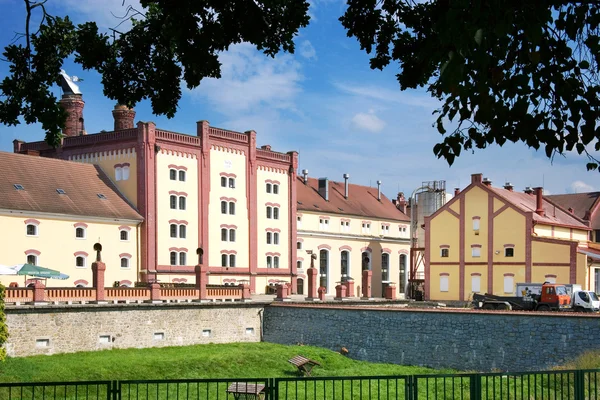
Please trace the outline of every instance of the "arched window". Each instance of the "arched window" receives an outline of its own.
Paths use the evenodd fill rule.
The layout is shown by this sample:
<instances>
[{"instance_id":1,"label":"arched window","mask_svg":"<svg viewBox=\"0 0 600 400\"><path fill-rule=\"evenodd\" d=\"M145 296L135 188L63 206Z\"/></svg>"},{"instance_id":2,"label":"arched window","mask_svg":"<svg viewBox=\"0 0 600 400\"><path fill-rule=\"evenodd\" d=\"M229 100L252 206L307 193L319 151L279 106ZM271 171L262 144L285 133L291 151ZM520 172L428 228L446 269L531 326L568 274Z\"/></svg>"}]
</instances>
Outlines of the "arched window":
<instances>
[{"instance_id":1,"label":"arched window","mask_svg":"<svg viewBox=\"0 0 600 400\"><path fill-rule=\"evenodd\" d=\"M273 235L273 243L276 245L280 244L279 243L279 233L275 232Z\"/></svg>"},{"instance_id":2,"label":"arched window","mask_svg":"<svg viewBox=\"0 0 600 400\"><path fill-rule=\"evenodd\" d=\"M85 238L85 229L82 227L77 227L76 230L76 238L83 239Z\"/></svg>"},{"instance_id":3,"label":"arched window","mask_svg":"<svg viewBox=\"0 0 600 400\"><path fill-rule=\"evenodd\" d=\"M266 183L266 193L271 193L272 191L272 185L270 183Z\"/></svg>"},{"instance_id":4,"label":"arched window","mask_svg":"<svg viewBox=\"0 0 600 400\"><path fill-rule=\"evenodd\" d=\"M170 253L170 265L174 266L177 265L177 252L173 252L175 251L171 252Z\"/></svg>"},{"instance_id":5,"label":"arched window","mask_svg":"<svg viewBox=\"0 0 600 400\"><path fill-rule=\"evenodd\" d=\"M235 204L234 202L230 202L229 205L229 214L231 215L235 215Z\"/></svg>"},{"instance_id":6,"label":"arched window","mask_svg":"<svg viewBox=\"0 0 600 400\"><path fill-rule=\"evenodd\" d=\"M185 210L186 208L186 198L182 196L180 197L179 198L179 209L181 210Z\"/></svg>"},{"instance_id":7,"label":"arched window","mask_svg":"<svg viewBox=\"0 0 600 400\"><path fill-rule=\"evenodd\" d=\"M180 225L179 228L179 238L186 238L186 226L184 225Z\"/></svg>"},{"instance_id":8,"label":"arched window","mask_svg":"<svg viewBox=\"0 0 600 400\"><path fill-rule=\"evenodd\" d=\"M302 242L298 241L297 244L297 249L300 250L302 249Z\"/></svg>"},{"instance_id":9,"label":"arched window","mask_svg":"<svg viewBox=\"0 0 600 400\"><path fill-rule=\"evenodd\" d=\"M27 236L37 236L38 232L37 225L32 224L28 224L26 227L26 232Z\"/></svg>"},{"instance_id":10,"label":"arched window","mask_svg":"<svg viewBox=\"0 0 600 400\"><path fill-rule=\"evenodd\" d=\"M126 165L122 167L122 180L128 180L130 172L130 167L127 165Z\"/></svg>"},{"instance_id":11,"label":"arched window","mask_svg":"<svg viewBox=\"0 0 600 400\"><path fill-rule=\"evenodd\" d=\"M273 265L274 263L273 267L275 268L279 268L279 256L274 256L273 259Z\"/></svg>"},{"instance_id":12,"label":"arched window","mask_svg":"<svg viewBox=\"0 0 600 400\"><path fill-rule=\"evenodd\" d=\"M341 273L342 281L345 281L348 275L349 271L349 251L345 250L341 252L341 266L340 264L341 269Z\"/></svg>"},{"instance_id":13,"label":"arched window","mask_svg":"<svg viewBox=\"0 0 600 400\"><path fill-rule=\"evenodd\" d=\"M228 180L228 184L229 188L235 188L235 179L233 178L229 178Z\"/></svg>"},{"instance_id":14,"label":"arched window","mask_svg":"<svg viewBox=\"0 0 600 400\"><path fill-rule=\"evenodd\" d=\"M272 258L271 256L267 256L266 258L267 268L272 268Z\"/></svg>"},{"instance_id":15,"label":"arched window","mask_svg":"<svg viewBox=\"0 0 600 400\"><path fill-rule=\"evenodd\" d=\"M221 177L221 187L227 187L227 178L225 177Z\"/></svg>"},{"instance_id":16,"label":"arched window","mask_svg":"<svg viewBox=\"0 0 600 400\"><path fill-rule=\"evenodd\" d=\"M187 254L184 252L180 252L179 255L179 265L184 266L186 265Z\"/></svg>"},{"instance_id":17,"label":"arched window","mask_svg":"<svg viewBox=\"0 0 600 400\"><path fill-rule=\"evenodd\" d=\"M173 195L171 195L170 198L170 209L177 209L177 196Z\"/></svg>"},{"instance_id":18,"label":"arched window","mask_svg":"<svg viewBox=\"0 0 600 400\"><path fill-rule=\"evenodd\" d=\"M235 267L236 265L236 255L232 254L230 255L229 256L229 267Z\"/></svg>"},{"instance_id":19,"label":"arched window","mask_svg":"<svg viewBox=\"0 0 600 400\"><path fill-rule=\"evenodd\" d=\"M382 281L389 281L389 254L387 253L382 253L381 263Z\"/></svg>"},{"instance_id":20,"label":"arched window","mask_svg":"<svg viewBox=\"0 0 600 400\"><path fill-rule=\"evenodd\" d=\"M272 242L272 234L271 232L267 232L266 235L266 242L267 244L271 244Z\"/></svg>"},{"instance_id":21,"label":"arched window","mask_svg":"<svg viewBox=\"0 0 600 400\"><path fill-rule=\"evenodd\" d=\"M227 208L228 206L226 201L221 201L221 213L223 214L227 214Z\"/></svg>"},{"instance_id":22,"label":"arched window","mask_svg":"<svg viewBox=\"0 0 600 400\"><path fill-rule=\"evenodd\" d=\"M129 258L125 257L122 257L120 260L121 269L122 268L129 268Z\"/></svg>"},{"instance_id":23,"label":"arched window","mask_svg":"<svg viewBox=\"0 0 600 400\"><path fill-rule=\"evenodd\" d=\"M129 240L129 232L126 230L121 230L120 233L120 239L121 241L125 241Z\"/></svg>"},{"instance_id":24,"label":"arched window","mask_svg":"<svg viewBox=\"0 0 600 400\"><path fill-rule=\"evenodd\" d=\"M278 189L279 185L275 184L273 186L273 194L278 194Z\"/></svg>"},{"instance_id":25,"label":"arched window","mask_svg":"<svg viewBox=\"0 0 600 400\"><path fill-rule=\"evenodd\" d=\"M302 269L302 261L297 261L297 268L298 270Z\"/></svg>"},{"instance_id":26,"label":"arched window","mask_svg":"<svg viewBox=\"0 0 600 400\"><path fill-rule=\"evenodd\" d=\"M227 229L223 228L221 230L221 241L227 241Z\"/></svg>"},{"instance_id":27,"label":"arched window","mask_svg":"<svg viewBox=\"0 0 600 400\"><path fill-rule=\"evenodd\" d=\"M186 179L186 172L181 170L181 171L178 172L179 181L185 181Z\"/></svg>"},{"instance_id":28,"label":"arched window","mask_svg":"<svg viewBox=\"0 0 600 400\"><path fill-rule=\"evenodd\" d=\"M279 219L279 208L277 207L273 207L273 219Z\"/></svg>"},{"instance_id":29,"label":"arched window","mask_svg":"<svg viewBox=\"0 0 600 400\"><path fill-rule=\"evenodd\" d=\"M81 256L77 256L76 259L76 267L81 268L85 268L85 266L86 262L85 257Z\"/></svg>"},{"instance_id":30,"label":"arched window","mask_svg":"<svg viewBox=\"0 0 600 400\"><path fill-rule=\"evenodd\" d=\"M177 171L174 169L170 169L170 180L176 180L177 178Z\"/></svg>"},{"instance_id":31,"label":"arched window","mask_svg":"<svg viewBox=\"0 0 600 400\"><path fill-rule=\"evenodd\" d=\"M268 206L266 208L266 217L269 219L273 218L272 217L272 207Z\"/></svg>"},{"instance_id":32,"label":"arched window","mask_svg":"<svg viewBox=\"0 0 600 400\"><path fill-rule=\"evenodd\" d=\"M228 257L228 255L226 254L222 254L221 259L222 257L222 267L227 267Z\"/></svg>"},{"instance_id":33,"label":"arched window","mask_svg":"<svg viewBox=\"0 0 600 400\"><path fill-rule=\"evenodd\" d=\"M370 252L364 251L361 256L362 264L362 270L370 270L371 268L371 256Z\"/></svg>"},{"instance_id":34,"label":"arched window","mask_svg":"<svg viewBox=\"0 0 600 400\"><path fill-rule=\"evenodd\" d=\"M175 224L170 224L170 237L173 238L177 238L177 225Z\"/></svg>"},{"instance_id":35,"label":"arched window","mask_svg":"<svg viewBox=\"0 0 600 400\"><path fill-rule=\"evenodd\" d=\"M319 253L319 264L320 282L320 286L327 288L328 279L329 257L329 252L323 248Z\"/></svg>"},{"instance_id":36,"label":"arched window","mask_svg":"<svg viewBox=\"0 0 600 400\"><path fill-rule=\"evenodd\" d=\"M115 180L118 181L122 180L123 178L123 172L122 167L116 167L115 170Z\"/></svg>"},{"instance_id":37,"label":"arched window","mask_svg":"<svg viewBox=\"0 0 600 400\"><path fill-rule=\"evenodd\" d=\"M235 229L230 229L229 232L229 241L231 242L235 242L236 240L236 233Z\"/></svg>"},{"instance_id":38,"label":"arched window","mask_svg":"<svg viewBox=\"0 0 600 400\"><path fill-rule=\"evenodd\" d=\"M28 256L27 254L27 263L33 265L37 265L37 256L33 254L29 254Z\"/></svg>"},{"instance_id":39,"label":"arched window","mask_svg":"<svg viewBox=\"0 0 600 400\"><path fill-rule=\"evenodd\" d=\"M401 254L400 257L399 264L400 262L399 273L399 292L401 293L405 293L405 284L407 277L407 257L405 254Z\"/></svg>"}]
</instances>

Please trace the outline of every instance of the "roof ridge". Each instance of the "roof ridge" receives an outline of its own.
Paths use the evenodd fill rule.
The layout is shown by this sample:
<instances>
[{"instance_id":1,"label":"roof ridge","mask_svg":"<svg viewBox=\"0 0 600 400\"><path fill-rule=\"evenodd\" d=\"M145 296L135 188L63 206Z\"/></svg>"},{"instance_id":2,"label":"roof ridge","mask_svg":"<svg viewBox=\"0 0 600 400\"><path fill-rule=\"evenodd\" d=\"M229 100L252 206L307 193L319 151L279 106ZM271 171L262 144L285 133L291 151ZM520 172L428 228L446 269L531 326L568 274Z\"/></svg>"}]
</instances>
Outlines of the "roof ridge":
<instances>
[{"instance_id":1,"label":"roof ridge","mask_svg":"<svg viewBox=\"0 0 600 400\"><path fill-rule=\"evenodd\" d=\"M568 215L574 218L582 223L586 225L588 225L587 221L580 218L578 216L564 208L558 204L551 200L546 197L548 196L543 196L543 200L548 202L554 206L558 208Z\"/></svg>"}]
</instances>

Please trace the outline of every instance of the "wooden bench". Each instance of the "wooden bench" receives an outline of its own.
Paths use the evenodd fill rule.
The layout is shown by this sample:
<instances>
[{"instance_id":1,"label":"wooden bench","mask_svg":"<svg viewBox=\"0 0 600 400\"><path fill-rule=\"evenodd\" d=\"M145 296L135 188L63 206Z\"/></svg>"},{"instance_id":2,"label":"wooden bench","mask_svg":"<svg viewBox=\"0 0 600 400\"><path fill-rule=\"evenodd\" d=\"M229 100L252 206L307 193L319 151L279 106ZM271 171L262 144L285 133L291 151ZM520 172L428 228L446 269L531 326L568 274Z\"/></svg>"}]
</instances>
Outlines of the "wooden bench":
<instances>
[{"instance_id":1,"label":"wooden bench","mask_svg":"<svg viewBox=\"0 0 600 400\"><path fill-rule=\"evenodd\" d=\"M321 366L321 364L316 361L312 360L300 355L299 355L287 361L296 366L300 372L307 376L311 376L311 371L316 365Z\"/></svg>"},{"instance_id":2,"label":"wooden bench","mask_svg":"<svg viewBox=\"0 0 600 400\"><path fill-rule=\"evenodd\" d=\"M226 391L227 393L231 393L235 399L257 399L261 400L264 399L265 393L264 394L265 384L256 384L244 382L232 382Z\"/></svg>"}]
</instances>

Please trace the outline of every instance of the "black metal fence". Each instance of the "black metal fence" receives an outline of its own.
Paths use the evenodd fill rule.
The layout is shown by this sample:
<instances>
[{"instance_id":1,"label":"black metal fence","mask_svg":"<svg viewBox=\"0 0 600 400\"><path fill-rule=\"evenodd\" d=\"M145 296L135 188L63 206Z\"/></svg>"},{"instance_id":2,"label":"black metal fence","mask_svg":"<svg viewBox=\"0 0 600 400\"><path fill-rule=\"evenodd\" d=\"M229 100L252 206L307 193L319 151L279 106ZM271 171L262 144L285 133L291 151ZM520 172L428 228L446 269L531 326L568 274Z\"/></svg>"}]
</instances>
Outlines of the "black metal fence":
<instances>
[{"instance_id":1,"label":"black metal fence","mask_svg":"<svg viewBox=\"0 0 600 400\"><path fill-rule=\"evenodd\" d=\"M207 400L250 399L277 400L338 400L342 399L363 400L371 399L386 400L390 399L407 400L600 400L600 370L582 370L562 371L551 371L515 373L489 373L441 375L334 377L228 379L138 380L71 382L0 383L0 400Z\"/></svg>"}]
</instances>

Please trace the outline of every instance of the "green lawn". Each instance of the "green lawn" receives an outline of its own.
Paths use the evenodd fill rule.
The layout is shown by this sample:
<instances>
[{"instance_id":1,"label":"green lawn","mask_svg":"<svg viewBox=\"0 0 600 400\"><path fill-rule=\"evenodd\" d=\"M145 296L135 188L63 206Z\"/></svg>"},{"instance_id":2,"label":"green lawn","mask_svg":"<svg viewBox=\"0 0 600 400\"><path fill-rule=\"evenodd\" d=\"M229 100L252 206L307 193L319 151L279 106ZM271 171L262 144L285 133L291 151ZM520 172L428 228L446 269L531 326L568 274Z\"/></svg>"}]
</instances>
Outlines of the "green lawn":
<instances>
[{"instance_id":1,"label":"green lawn","mask_svg":"<svg viewBox=\"0 0 600 400\"><path fill-rule=\"evenodd\" d=\"M310 346L288 346L266 343L236 343L232 344L213 344L181 347L111 350L19 358L9 358L0 364L0 382L67 381L100 380L165 379L212 378L254 378L289 377L297 376L295 367L286 361L299 354L320 362L323 366L313 369L313 376L407 375L414 374L449 373L453 371L440 371L419 367L411 367L389 364L377 364L353 360L336 352Z\"/></svg>"}]
</instances>

